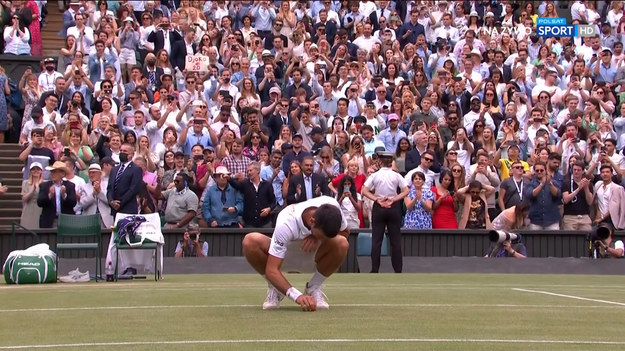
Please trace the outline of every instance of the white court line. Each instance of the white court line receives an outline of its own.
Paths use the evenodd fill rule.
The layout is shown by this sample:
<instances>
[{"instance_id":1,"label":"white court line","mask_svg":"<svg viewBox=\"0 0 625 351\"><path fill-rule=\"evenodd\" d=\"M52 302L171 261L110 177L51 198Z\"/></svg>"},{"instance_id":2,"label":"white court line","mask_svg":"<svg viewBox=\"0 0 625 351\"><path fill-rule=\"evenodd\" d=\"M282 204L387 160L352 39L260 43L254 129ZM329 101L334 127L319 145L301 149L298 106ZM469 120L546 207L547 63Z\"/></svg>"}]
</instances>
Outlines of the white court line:
<instances>
[{"instance_id":1,"label":"white court line","mask_svg":"<svg viewBox=\"0 0 625 351\"><path fill-rule=\"evenodd\" d=\"M155 309L182 309L180 308L195 309L201 308L214 309L245 308L259 308L261 304L225 304L223 305L164 305L124 306L66 307L46 308L12 309L0 309L0 313L50 312L89 311L110 310L132 310ZM396 308L400 307L427 308L436 308L445 307L454 308L458 307L475 308L491 308L495 307L510 308L550 308L554 309L563 308L569 309L573 308L588 309L614 308L615 307L584 305L553 305L531 304L526 305L520 304L385 304L332 304L333 307L355 307L376 308L381 307Z\"/></svg>"},{"instance_id":2,"label":"white court line","mask_svg":"<svg viewBox=\"0 0 625 351\"><path fill-rule=\"evenodd\" d=\"M511 289L513 290L523 292L542 294L547 295L572 299L587 301L603 303L608 304L621 306L625 306L625 303L597 299L593 299L570 295L561 294L544 291L524 289L516 288Z\"/></svg>"},{"instance_id":3,"label":"white court line","mask_svg":"<svg viewBox=\"0 0 625 351\"><path fill-rule=\"evenodd\" d=\"M373 342L382 343L489 343L540 344L592 345L625 345L625 341L615 341L559 340L505 339L472 339L450 338L421 338L399 339L383 339L371 338L369 339L259 339L225 340L202 340L190 341L186 340L176 341L152 341L118 342L84 343L62 344L24 345L4 346L0 346L0 349L32 349L55 348L110 346L127 346L150 345L187 345L210 344L272 344L276 343L283 344L295 343L302 344L311 344L326 343L330 344L353 343L369 343Z\"/></svg>"}]
</instances>

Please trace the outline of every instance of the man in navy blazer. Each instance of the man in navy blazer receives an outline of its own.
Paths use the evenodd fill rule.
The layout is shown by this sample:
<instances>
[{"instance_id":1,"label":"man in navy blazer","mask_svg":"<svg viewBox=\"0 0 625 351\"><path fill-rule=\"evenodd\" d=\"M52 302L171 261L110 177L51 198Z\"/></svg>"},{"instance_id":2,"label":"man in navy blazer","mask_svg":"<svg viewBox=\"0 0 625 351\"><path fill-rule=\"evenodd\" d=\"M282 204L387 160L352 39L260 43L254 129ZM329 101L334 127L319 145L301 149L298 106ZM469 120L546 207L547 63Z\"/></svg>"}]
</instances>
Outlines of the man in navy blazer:
<instances>
[{"instance_id":1,"label":"man in navy blazer","mask_svg":"<svg viewBox=\"0 0 625 351\"><path fill-rule=\"evenodd\" d=\"M194 27L190 27L190 29L186 31L183 40L180 40L173 43L170 58L171 63L174 68L178 67L181 72L185 69L186 57L188 55L194 55L197 51L197 45L194 43L195 29ZM191 46L193 52L188 52L188 48L187 45Z\"/></svg>"},{"instance_id":2,"label":"man in navy blazer","mask_svg":"<svg viewBox=\"0 0 625 351\"><path fill-rule=\"evenodd\" d=\"M326 177L320 174L313 173L314 167L314 160L312 156L306 156L301 164L302 168L302 174L291 177L289 184L287 196L287 205L302 202L323 195L331 196Z\"/></svg>"},{"instance_id":3,"label":"man in navy blazer","mask_svg":"<svg viewBox=\"0 0 625 351\"><path fill-rule=\"evenodd\" d=\"M142 181L143 175L142 169L132 162L132 157L135 153L135 148L131 145L126 143L121 146L119 156L120 160L120 164L112 169L110 175L107 190L107 197L111 209L111 213L114 217L118 211L125 214L138 214L137 194L139 190Z\"/></svg>"},{"instance_id":4,"label":"man in navy blazer","mask_svg":"<svg viewBox=\"0 0 625 351\"><path fill-rule=\"evenodd\" d=\"M75 186L72 182L63 180L63 177L70 171L62 161L57 161L51 166L46 167L46 170L50 171L50 181L43 182L40 186L37 201L38 206L42 208L42 212L40 216L39 223L39 228L55 228L59 213L74 215L74 208L77 202Z\"/></svg>"},{"instance_id":5,"label":"man in navy blazer","mask_svg":"<svg viewBox=\"0 0 625 351\"><path fill-rule=\"evenodd\" d=\"M171 27L169 18L162 17L160 24L157 25L154 31L149 34L147 40L149 42L154 43L154 52L156 53L165 47L165 36L167 36L167 40L169 40L169 49L168 53L171 53L171 50L176 42L182 40L182 36L178 32L174 31Z\"/></svg>"}]
</instances>

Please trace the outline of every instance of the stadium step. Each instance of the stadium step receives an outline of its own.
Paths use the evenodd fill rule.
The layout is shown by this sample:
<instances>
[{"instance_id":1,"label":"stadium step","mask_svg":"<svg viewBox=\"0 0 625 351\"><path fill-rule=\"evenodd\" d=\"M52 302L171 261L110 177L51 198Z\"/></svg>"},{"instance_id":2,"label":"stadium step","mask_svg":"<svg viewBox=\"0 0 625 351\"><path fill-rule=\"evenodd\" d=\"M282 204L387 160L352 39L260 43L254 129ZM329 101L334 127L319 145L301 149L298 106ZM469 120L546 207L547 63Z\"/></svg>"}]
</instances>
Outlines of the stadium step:
<instances>
[{"instance_id":1,"label":"stadium step","mask_svg":"<svg viewBox=\"0 0 625 351\"><path fill-rule=\"evenodd\" d=\"M6 217L2 216L4 217L0 217L0 226L4 227L4 228L8 227L10 228L12 223L15 222L20 223L20 216L12 217Z\"/></svg>"},{"instance_id":2,"label":"stadium step","mask_svg":"<svg viewBox=\"0 0 625 351\"><path fill-rule=\"evenodd\" d=\"M43 53L44 57L48 57L59 58L60 50L64 45L65 38L58 36L58 32L62 29L63 25L62 18L62 13L59 9L57 1L48 1L47 6L48 14L46 27L41 29L43 46Z\"/></svg>"},{"instance_id":3,"label":"stadium step","mask_svg":"<svg viewBox=\"0 0 625 351\"><path fill-rule=\"evenodd\" d=\"M6 157L17 158L21 152L21 149L17 150L12 148L3 149L5 148L1 149L0 150L0 157Z\"/></svg>"},{"instance_id":4,"label":"stadium step","mask_svg":"<svg viewBox=\"0 0 625 351\"><path fill-rule=\"evenodd\" d=\"M9 187L9 188L16 187L21 187L22 183L22 178L6 177L2 177L2 185L5 185ZM1 199L0 202L1 204Z\"/></svg>"},{"instance_id":5,"label":"stadium step","mask_svg":"<svg viewBox=\"0 0 625 351\"><path fill-rule=\"evenodd\" d=\"M0 227L4 228L9 227L14 220L19 223L22 210L21 193L22 176L23 162L19 161L18 157L22 149L21 145L15 144L0 144L0 176L2 179L2 184L8 187L7 193L0 197Z\"/></svg>"}]
</instances>

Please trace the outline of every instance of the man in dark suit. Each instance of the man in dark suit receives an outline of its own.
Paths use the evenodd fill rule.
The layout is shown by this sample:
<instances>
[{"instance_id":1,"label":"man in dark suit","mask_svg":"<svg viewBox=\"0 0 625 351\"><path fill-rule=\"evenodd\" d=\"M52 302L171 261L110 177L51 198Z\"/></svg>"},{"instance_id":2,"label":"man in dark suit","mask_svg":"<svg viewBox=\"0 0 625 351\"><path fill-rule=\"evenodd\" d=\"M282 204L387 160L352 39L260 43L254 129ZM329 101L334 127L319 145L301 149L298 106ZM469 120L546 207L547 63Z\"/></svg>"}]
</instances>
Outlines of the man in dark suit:
<instances>
[{"instance_id":1,"label":"man in dark suit","mask_svg":"<svg viewBox=\"0 0 625 351\"><path fill-rule=\"evenodd\" d=\"M145 91L147 97L149 102L152 103L154 101L152 89L144 89L144 85L142 81L143 77L148 77L142 75L142 70L140 66L135 66L131 68L130 82L124 85L124 90L125 94L124 98L124 102L126 105L129 101L130 96L130 92L137 90L141 92Z\"/></svg>"},{"instance_id":2,"label":"man in dark suit","mask_svg":"<svg viewBox=\"0 0 625 351\"><path fill-rule=\"evenodd\" d=\"M241 173L238 179L229 178L229 184L237 190L243 195L244 204L243 219L245 226L257 228L262 227L271 227L272 223L272 212L276 207L276 202L272 184L271 182L260 179L260 162L252 162L247 168L248 176L246 179Z\"/></svg>"},{"instance_id":3,"label":"man in dark suit","mask_svg":"<svg viewBox=\"0 0 625 351\"><path fill-rule=\"evenodd\" d=\"M136 197L142 182L143 174L142 169L132 162L132 157L135 153L135 148L129 144L122 144L119 156L120 160L120 164L112 169L109 179L107 191L107 198L112 209L111 213L114 217L117 212L128 214L138 214L138 207Z\"/></svg>"},{"instance_id":4,"label":"man in dark suit","mask_svg":"<svg viewBox=\"0 0 625 351\"><path fill-rule=\"evenodd\" d=\"M302 174L291 177L289 184L287 196L287 205L301 202L324 195L331 196L330 190L329 190L326 178L320 174L313 173L314 167L314 160L312 156L306 156L301 164L302 168Z\"/></svg>"},{"instance_id":5,"label":"man in dark suit","mask_svg":"<svg viewBox=\"0 0 625 351\"><path fill-rule=\"evenodd\" d=\"M161 84L161 77L164 73L163 68L156 66L156 56L152 53L148 53L146 56L146 64L143 69L142 76L145 76L148 80L148 90L154 90L160 89Z\"/></svg>"},{"instance_id":6,"label":"man in dark suit","mask_svg":"<svg viewBox=\"0 0 625 351\"><path fill-rule=\"evenodd\" d=\"M72 182L63 180L64 175L70 171L63 162L57 161L51 166L46 167L46 170L50 171L50 181L43 182L40 186L37 201L38 206L42 208L42 212L40 216L39 223L39 228L52 228L56 227L59 213L74 215L74 208L77 202L75 186Z\"/></svg>"},{"instance_id":7,"label":"man in dark suit","mask_svg":"<svg viewBox=\"0 0 625 351\"><path fill-rule=\"evenodd\" d=\"M160 24L158 24L153 32L149 34L147 38L148 42L154 43L154 52L158 53L161 49L165 49L171 55L171 50L176 42L182 40L182 36L176 31L172 30L169 18L162 17ZM166 39L170 43L166 45Z\"/></svg>"},{"instance_id":8,"label":"man in dark suit","mask_svg":"<svg viewBox=\"0 0 625 351\"><path fill-rule=\"evenodd\" d=\"M69 4L69 8L63 12L62 17L63 21L63 25L62 29L58 33L58 35L64 38L67 36L67 29L71 27L76 25L75 16L79 9L81 5L79 1L71 1Z\"/></svg>"},{"instance_id":9,"label":"man in dark suit","mask_svg":"<svg viewBox=\"0 0 625 351\"><path fill-rule=\"evenodd\" d=\"M178 67L181 72L185 69L185 63L187 55L194 55L197 51L197 45L194 43L195 29L194 27L190 27L190 29L186 31L183 40L177 41L173 43L170 58L171 63L174 68ZM188 46L191 46L193 52L188 52Z\"/></svg>"},{"instance_id":10,"label":"man in dark suit","mask_svg":"<svg viewBox=\"0 0 625 351\"><path fill-rule=\"evenodd\" d=\"M451 92L443 94L441 101L444 106L448 105L450 101L454 101L458 103L461 110L461 115L463 116L470 111L470 103L471 93L465 90L465 83L462 79L453 83L453 89Z\"/></svg>"}]
</instances>

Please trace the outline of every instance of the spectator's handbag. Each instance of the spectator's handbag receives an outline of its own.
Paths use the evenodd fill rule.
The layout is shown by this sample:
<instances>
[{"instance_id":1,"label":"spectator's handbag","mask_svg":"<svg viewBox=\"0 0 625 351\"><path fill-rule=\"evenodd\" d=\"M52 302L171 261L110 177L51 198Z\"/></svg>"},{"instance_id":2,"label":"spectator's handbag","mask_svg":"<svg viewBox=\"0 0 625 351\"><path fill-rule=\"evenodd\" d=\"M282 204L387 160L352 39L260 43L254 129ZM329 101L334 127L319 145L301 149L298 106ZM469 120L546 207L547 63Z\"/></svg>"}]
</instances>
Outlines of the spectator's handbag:
<instances>
[{"instance_id":1,"label":"spectator's handbag","mask_svg":"<svg viewBox=\"0 0 625 351\"><path fill-rule=\"evenodd\" d=\"M3 266L4 277L7 284L30 284L53 283L57 281L56 266L56 254L50 250L48 244L39 244L24 250L17 250L10 253Z\"/></svg>"}]
</instances>

